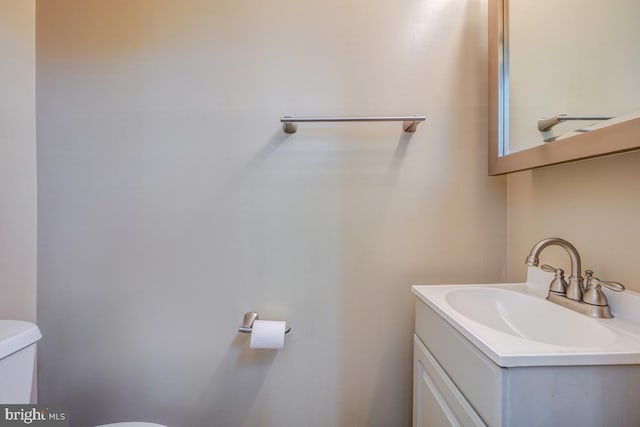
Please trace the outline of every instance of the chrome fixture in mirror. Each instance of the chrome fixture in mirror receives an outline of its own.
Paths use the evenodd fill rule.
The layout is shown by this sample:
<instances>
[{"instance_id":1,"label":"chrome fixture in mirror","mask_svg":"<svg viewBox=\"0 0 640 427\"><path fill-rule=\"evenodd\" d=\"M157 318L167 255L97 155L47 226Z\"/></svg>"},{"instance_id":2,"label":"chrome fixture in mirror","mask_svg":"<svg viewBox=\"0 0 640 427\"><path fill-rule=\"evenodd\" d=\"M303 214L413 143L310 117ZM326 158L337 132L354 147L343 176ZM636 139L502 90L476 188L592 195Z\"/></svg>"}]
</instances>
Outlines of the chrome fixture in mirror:
<instances>
[{"instance_id":1,"label":"chrome fixture in mirror","mask_svg":"<svg viewBox=\"0 0 640 427\"><path fill-rule=\"evenodd\" d=\"M523 0L489 0L489 49L490 125L489 174L495 175L620 152L640 149L640 86L637 81L640 70L640 12L640 2L631 0L613 0L604 4L599 0L565 0L547 5L547 0L534 2Z\"/></svg>"}]
</instances>

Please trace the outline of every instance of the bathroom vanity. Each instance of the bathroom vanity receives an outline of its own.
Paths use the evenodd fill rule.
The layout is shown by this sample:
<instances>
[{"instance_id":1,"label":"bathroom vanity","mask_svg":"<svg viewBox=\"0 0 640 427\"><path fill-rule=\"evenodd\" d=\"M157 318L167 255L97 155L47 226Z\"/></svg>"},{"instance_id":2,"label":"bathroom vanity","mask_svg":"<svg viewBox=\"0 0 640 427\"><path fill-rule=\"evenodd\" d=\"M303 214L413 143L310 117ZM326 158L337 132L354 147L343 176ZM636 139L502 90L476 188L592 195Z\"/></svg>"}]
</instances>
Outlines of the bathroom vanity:
<instances>
[{"instance_id":1,"label":"bathroom vanity","mask_svg":"<svg viewBox=\"0 0 640 427\"><path fill-rule=\"evenodd\" d=\"M516 284L413 286L416 303L414 346L414 426L638 426L640 422L640 295L630 292L607 294L615 319L595 319L572 311L545 300L549 284L554 275L530 266L527 283Z\"/></svg>"}]
</instances>

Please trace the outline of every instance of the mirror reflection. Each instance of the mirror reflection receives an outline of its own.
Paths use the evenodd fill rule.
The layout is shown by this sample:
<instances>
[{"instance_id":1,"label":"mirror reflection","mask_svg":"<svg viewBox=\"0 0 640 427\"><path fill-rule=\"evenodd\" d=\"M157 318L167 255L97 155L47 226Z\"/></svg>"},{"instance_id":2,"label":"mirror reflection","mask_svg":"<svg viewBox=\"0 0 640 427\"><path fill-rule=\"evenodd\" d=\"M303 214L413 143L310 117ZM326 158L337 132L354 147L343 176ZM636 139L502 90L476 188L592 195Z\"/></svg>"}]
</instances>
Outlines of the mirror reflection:
<instances>
[{"instance_id":1,"label":"mirror reflection","mask_svg":"<svg viewBox=\"0 0 640 427\"><path fill-rule=\"evenodd\" d=\"M640 116L640 0L634 0L537 0L505 0L505 47L508 72L504 82L508 101L504 111L506 144L504 155L544 144L551 144L559 140Z\"/></svg>"}]
</instances>

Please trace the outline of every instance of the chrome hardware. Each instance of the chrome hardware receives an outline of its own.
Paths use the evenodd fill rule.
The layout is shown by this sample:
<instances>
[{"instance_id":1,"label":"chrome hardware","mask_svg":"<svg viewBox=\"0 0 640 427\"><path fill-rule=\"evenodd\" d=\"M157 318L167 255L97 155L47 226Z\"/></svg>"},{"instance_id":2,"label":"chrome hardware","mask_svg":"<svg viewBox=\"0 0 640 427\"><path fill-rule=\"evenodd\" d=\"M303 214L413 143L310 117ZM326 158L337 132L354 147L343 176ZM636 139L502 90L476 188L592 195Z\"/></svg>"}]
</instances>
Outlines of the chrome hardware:
<instances>
[{"instance_id":1,"label":"chrome hardware","mask_svg":"<svg viewBox=\"0 0 640 427\"><path fill-rule=\"evenodd\" d=\"M580 301L571 300L559 294L550 292L546 298L549 301L585 315L596 318L604 319L613 318L609 306L602 306L590 304Z\"/></svg>"},{"instance_id":2,"label":"chrome hardware","mask_svg":"<svg viewBox=\"0 0 640 427\"><path fill-rule=\"evenodd\" d=\"M548 272L552 272L555 273L557 269L556 268L556 267L551 266L547 264L543 264L543 265L539 267L544 271Z\"/></svg>"},{"instance_id":3,"label":"chrome hardware","mask_svg":"<svg viewBox=\"0 0 640 427\"><path fill-rule=\"evenodd\" d=\"M288 119L291 117L286 116L280 119L283 124L283 131L289 134L298 132L297 131L297 124L293 122L285 121L282 119Z\"/></svg>"},{"instance_id":4,"label":"chrome hardware","mask_svg":"<svg viewBox=\"0 0 640 427\"><path fill-rule=\"evenodd\" d=\"M242 325L239 329L239 332L244 333L252 333L252 330L254 321L259 319L258 313L254 312L245 313ZM287 334L292 330L288 326L285 330L285 334Z\"/></svg>"},{"instance_id":5,"label":"chrome hardware","mask_svg":"<svg viewBox=\"0 0 640 427\"><path fill-rule=\"evenodd\" d=\"M254 312L249 312L245 313L242 325L239 329L239 332L246 333L251 333L254 321L258 319L259 317L258 313Z\"/></svg>"},{"instance_id":6,"label":"chrome hardware","mask_svg":"<svg viewBox=\"0 0 640 427\"><path fill-rule=\"evenodd\" d=\"M577 301L581 301L583 293L582 283L583 279L580 275L581 271L581 261L577 250L572 244L565 240L560 238L548 238L540 241L532 248L530 253L526 260L526 264L532 266L538 266L539 262L539 255L546 247L554 245L559 246L565 249L569 255L571 260L571 273L566 290L566 294L567 298Z\"/></svg>"},{"instance_id":7,"label":"chrome hardware","mask_svg":"<svg viewBox=\"0 0 640 427\"><path fill-rule=\"evenodd\" d=\"M603 286L616 292L621 292L625 290L625 286L617 282L607 281L603 281L596 277L593 277L593 271L589 270L584 271L586 275L585 282L585 292L583 302L586 304L598 307L602 310L603 315L600 317L612 318L613 316L610 311L607 298L601 288Z\"/></svg>"},{"instance_id":8,"label":"chrome hardware","mask_svg":"<svg viewBox=\"0 0 640 427\"><path fill-rule=\"evenodd\" d=\"M549 292L553 292L557 294L562 295L566 297L566 291L568 284L565 279L564 270L560 268L556 268L547 264L543 264L540 268L544 271L551 272L555 273L555 277L550 284L549 288Z\"/></svg>"},{"instance_id":9,"label":"chrome hardware","mask_svg":"<svg viewBox=\"0 0 640 427\"><path fill-rule=\"evenodd\" d=\"M549 131L552 127L562 122L567 121L602 121L610 119L614 117L606 116L569 116L565 114L561 114L548 118L542 118L538 120L538 130L541 132Z\"/></svg>"},{"instance_id":10,"label":"chrome hardware","mask_svg":"<svg viewBox=\"0 0 640 427\"><path fill-rule=\"evenodd\" d=\"M548 246L555 245L563 247L571 257L571 274L568 285L564 278L564 270L545 264L540 267L544 271L555 273L555 278L551 281L546 299L557 304L586 315L597 318L613 318L607 299L601 288L603 286L620 293L626 289L621 283L610 281L605 281L593 276L593 271L585 270L586 280L580 276L580 257L575 247L565 240L558 238L548 238L540 241L534 246L526 260L526 264L532 266L538 266L540 253Z\"/></svg>"},{"instance_id":11,"label":"chrome hardware","mask_svg":"<svg viewBox=\"0 0 640 427\"><path fill-rule=\"evenodd\" d=\"M297 127L296 123L323 122L321 123L332 122L390 122L403 121L403 130L406 132L411 133L415 132L419 123L425 121L426 117L423 115L414 115L412 116L395 116L373 117L297 117L285 116L280 119L281 123L283 123L283 129L285 133L294 133L297 131Z\"/></svg>"},{"instance_id":12,"label":"chrome hardware","mask_svg":"<svg viewBox=\"0 0 640 427\"><path fill-rule=\"evenodd\" d=\"M625 286L618 282L612 281L603 281L596 278L595 279L594 277L593 282L596 286L603 286L615 292L622 292L626 290Z\"/></svg>"}]
</instances>

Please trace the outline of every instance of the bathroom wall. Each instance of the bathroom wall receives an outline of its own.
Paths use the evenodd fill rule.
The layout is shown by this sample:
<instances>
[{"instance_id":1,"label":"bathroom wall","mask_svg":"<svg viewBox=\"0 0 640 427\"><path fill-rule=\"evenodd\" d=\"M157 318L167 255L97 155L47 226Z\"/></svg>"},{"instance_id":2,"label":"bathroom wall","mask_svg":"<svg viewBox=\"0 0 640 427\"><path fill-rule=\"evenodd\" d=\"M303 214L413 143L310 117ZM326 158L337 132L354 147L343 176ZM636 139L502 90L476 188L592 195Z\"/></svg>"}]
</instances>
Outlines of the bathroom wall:
<instances>
[{"instance_id":1,"label":"bathroom wall","mask_svg":"<svg viewBox=\"0 0 640 427\"><path fill-rule=\"evenodd\" d=\"M0 4L0 72L0 284L0 318L35 321L36 311L36 169L35 80L35 0L3 0Z\"/></svg>"},{"instance_id":2,"label":"bathroom wall","mask_svg":"<svg viewBox=\"0 0 640 427\"><path fill-rule=\"evenodd\" d=\"M534 244L542 238L556 236L565 238L574 244L581 254L583 269L592 269L597 277L622 282L630 290L640 291L640 265L638 261L640 232L640 152L636 152L511 174L508 178L508 237L509 280L523 280L526 274L525 258ZM562 249L550 248L542 252L541 261L570 270L568 257Z\"/></svg>"},{"instance_id":3,"label":"bathroom wall","mask_svg":"<svg viewBox=\"0 0 640 427\"><path fill-rule=\"evenodd\" d=\"M187 427L222 426L410 426L413 300L410 284L504 280L506 276L506 178L486 176L487 126L486 1L478 0L327 1L323 2L271 1L58 0L37 2L37 71L39 234L38 320L44 336L40 348L40 402L68 405L75 426L136 419ZM402 133L400 123L300 125L298 133L285 136L278 121L281 115L395 115L427 114L415 134ZM236 333L245 311L258 310L262 318L286 319L293 329L282 351L249 351L247 336Z\"/></svg>"}]
</instances>

